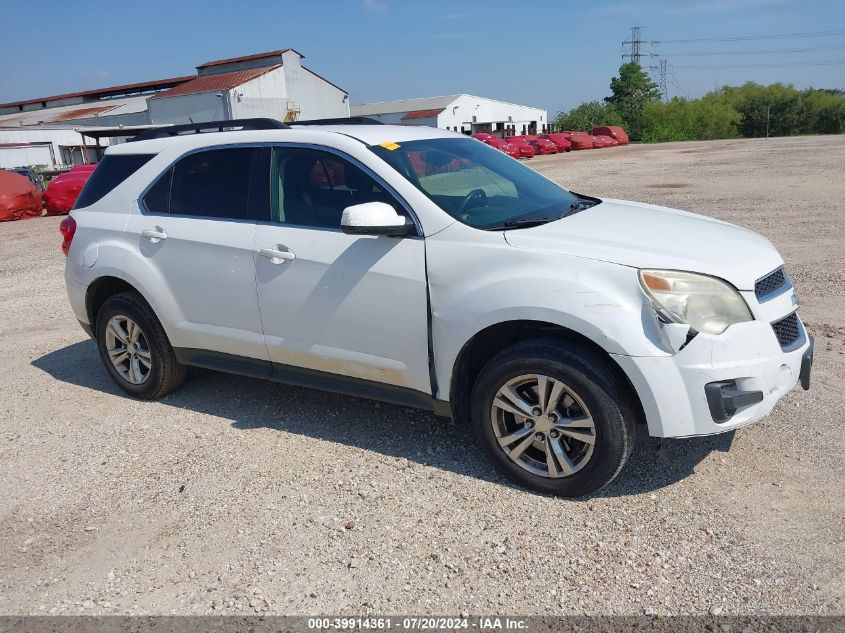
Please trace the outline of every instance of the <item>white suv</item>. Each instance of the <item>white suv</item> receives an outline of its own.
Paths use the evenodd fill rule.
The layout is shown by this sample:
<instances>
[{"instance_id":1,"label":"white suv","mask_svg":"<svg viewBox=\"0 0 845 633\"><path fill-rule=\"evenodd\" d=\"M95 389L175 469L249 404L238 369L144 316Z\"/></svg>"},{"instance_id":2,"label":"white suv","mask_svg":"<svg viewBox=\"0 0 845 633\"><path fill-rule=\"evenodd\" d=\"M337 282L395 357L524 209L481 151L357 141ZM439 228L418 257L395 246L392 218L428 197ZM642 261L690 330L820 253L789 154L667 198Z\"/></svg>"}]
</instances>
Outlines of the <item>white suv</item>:
<instances>
[{"instance_id":1,"label":"white suv","mask_svg":"<svg viewBox=\"0 0 845 633\"><path fill-rule=\"evenodd\" d=\"M366 124L287 126L266 119L153 129L125 144L110 147L63 225L68 297L80 324L96 341L105 367L121 388L139 398L159 398L182 383L187 366L198 366L423 408L472 424L481 447L505 474L533 490L567 496L590 494L614 480L632 450L635 422L644 420L652 437L680 437L728 432L765 416L798 381L808 388L813 345L796 313L798 300L776 249L759 234L716 220L662 207L574 194L482 142L440 129Z\"/></svg>"}]
</instances>

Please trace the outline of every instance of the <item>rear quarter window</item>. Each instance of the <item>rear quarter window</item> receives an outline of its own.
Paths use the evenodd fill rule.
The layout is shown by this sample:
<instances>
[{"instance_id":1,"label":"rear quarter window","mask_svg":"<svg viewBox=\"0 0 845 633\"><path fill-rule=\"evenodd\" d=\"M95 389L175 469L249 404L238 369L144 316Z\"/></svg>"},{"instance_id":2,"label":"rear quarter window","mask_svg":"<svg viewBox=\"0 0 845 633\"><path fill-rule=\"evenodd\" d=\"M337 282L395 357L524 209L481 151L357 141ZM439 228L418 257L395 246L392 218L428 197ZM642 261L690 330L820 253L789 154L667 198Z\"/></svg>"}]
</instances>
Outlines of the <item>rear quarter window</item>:
<instances>
[{"instance_id":1,"label":"rear quarter window","mask_svg":"<svg viewBox=\"0 0 845 633\"><path fill-rule=\"evenodd\" d=\"M84 208L97 202L123 182L145 164L153 158L154 154L126 154L122 155L106 155L100 162L88 180L76 201L74 209Z\"/></svg>"}]
</instances>

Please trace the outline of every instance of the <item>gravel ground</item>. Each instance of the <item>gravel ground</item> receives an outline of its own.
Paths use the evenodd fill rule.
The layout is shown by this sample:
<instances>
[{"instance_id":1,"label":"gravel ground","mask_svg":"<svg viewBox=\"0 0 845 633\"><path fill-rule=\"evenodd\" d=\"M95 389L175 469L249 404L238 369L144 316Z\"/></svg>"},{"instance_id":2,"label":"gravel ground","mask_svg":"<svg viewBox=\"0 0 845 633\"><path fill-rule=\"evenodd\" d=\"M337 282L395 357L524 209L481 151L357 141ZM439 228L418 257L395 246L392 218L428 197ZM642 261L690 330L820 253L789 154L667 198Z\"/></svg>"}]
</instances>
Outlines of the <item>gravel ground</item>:
<instances>
[{"instance_id":1,"label":"gravel ground","mask_svg":"<svg viewBox=\"0 0 845 633\"><path fill-rule=\"evenodd\" d=\"M64 293L57 217L0 224L0 614L320 613L721 614L842 614L845 600L843 382L845 374L845 136L635 146L533 159L529 165L579 191L681 207L747 226L768 235L784 256L803 303L802 314L818 339L813 389L788 393L769 418L733 435L658 443L641 432L635 453L617 481L594 498L576 501L542 497L508 485L478 454L467 431L425 412L198 370L184 387L159 402L136 402L121 395L102 369L94 345L76 325Z\"/></svg>"}]
</instances>

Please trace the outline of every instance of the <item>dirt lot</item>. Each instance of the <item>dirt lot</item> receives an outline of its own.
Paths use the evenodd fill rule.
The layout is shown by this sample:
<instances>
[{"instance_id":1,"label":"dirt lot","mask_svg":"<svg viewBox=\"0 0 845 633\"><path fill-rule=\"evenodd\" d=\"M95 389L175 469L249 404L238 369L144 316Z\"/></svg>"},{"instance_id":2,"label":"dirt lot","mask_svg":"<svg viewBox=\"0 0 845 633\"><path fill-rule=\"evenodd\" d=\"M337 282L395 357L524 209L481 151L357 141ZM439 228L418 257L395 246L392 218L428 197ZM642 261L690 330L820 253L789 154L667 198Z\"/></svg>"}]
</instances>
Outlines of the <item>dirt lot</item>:
<instances>
[{"instance_id":1,"label":"dirt lot","mask_svg":"<svg viewBox=\"0 0 845 633\"><path fill-rule=\"evenodd\" d=\"M0 613L519 613L659 613L792 614L845 612L845 432L845 136L636 146L533 159L530 165L580 192L672 205L744 225L768 236L782 252L802 302L802 314L818 341L813 389L789 393L769 418L733 435L658 443L641 432L635 453L617 482L592 499L575 501L542 497L510 486L478 455L466 430L423 412L198 370L183 388L158 403L135 402L121 395L102 369L94 345L77 326L65 297L57 217L0 224Z\"/></svg>"}]
</instances>

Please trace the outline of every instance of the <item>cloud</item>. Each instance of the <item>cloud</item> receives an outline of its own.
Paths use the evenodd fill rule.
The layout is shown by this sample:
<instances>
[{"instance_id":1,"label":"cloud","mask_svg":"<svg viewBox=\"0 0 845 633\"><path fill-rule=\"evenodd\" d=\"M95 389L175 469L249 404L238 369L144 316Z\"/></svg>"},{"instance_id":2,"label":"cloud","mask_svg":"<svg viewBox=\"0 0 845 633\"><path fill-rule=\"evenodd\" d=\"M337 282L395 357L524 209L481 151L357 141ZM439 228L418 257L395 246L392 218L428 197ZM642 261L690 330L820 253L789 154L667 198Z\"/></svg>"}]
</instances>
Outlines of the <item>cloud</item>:
<instances>
[{"instance_id":1,"label":"cloud","mask_svg":"<svg viewBox=\"0 0 845 633\"><path fill-rule=\"evenodd\" d=\"M383 13L387 11L387 3L381 0L363 0L363 5L366 10L370 12L377 13Z\"/></svg>"},{"instance_id":2,"label":"cloud","mask_svg":"<svg viewBox=\"0 0 845 633\"><path fill-rule=\"evenodd\" d=\"M110 72L106 69L98 69L95 74L97 78L104 79L109 77L110 76Z\"/></svg>"},{"instance_id":3,"label":"cloud","mask_svg":"<svg viewBox=\"0 0 845 633\"><path fill-rule=\"evenodd\" d=\"M452 14L448 14L440 16L441 21L442 20L456 20L464 18L467 15L464 13L450 13Z\"/></svg>"}]
</instances>

